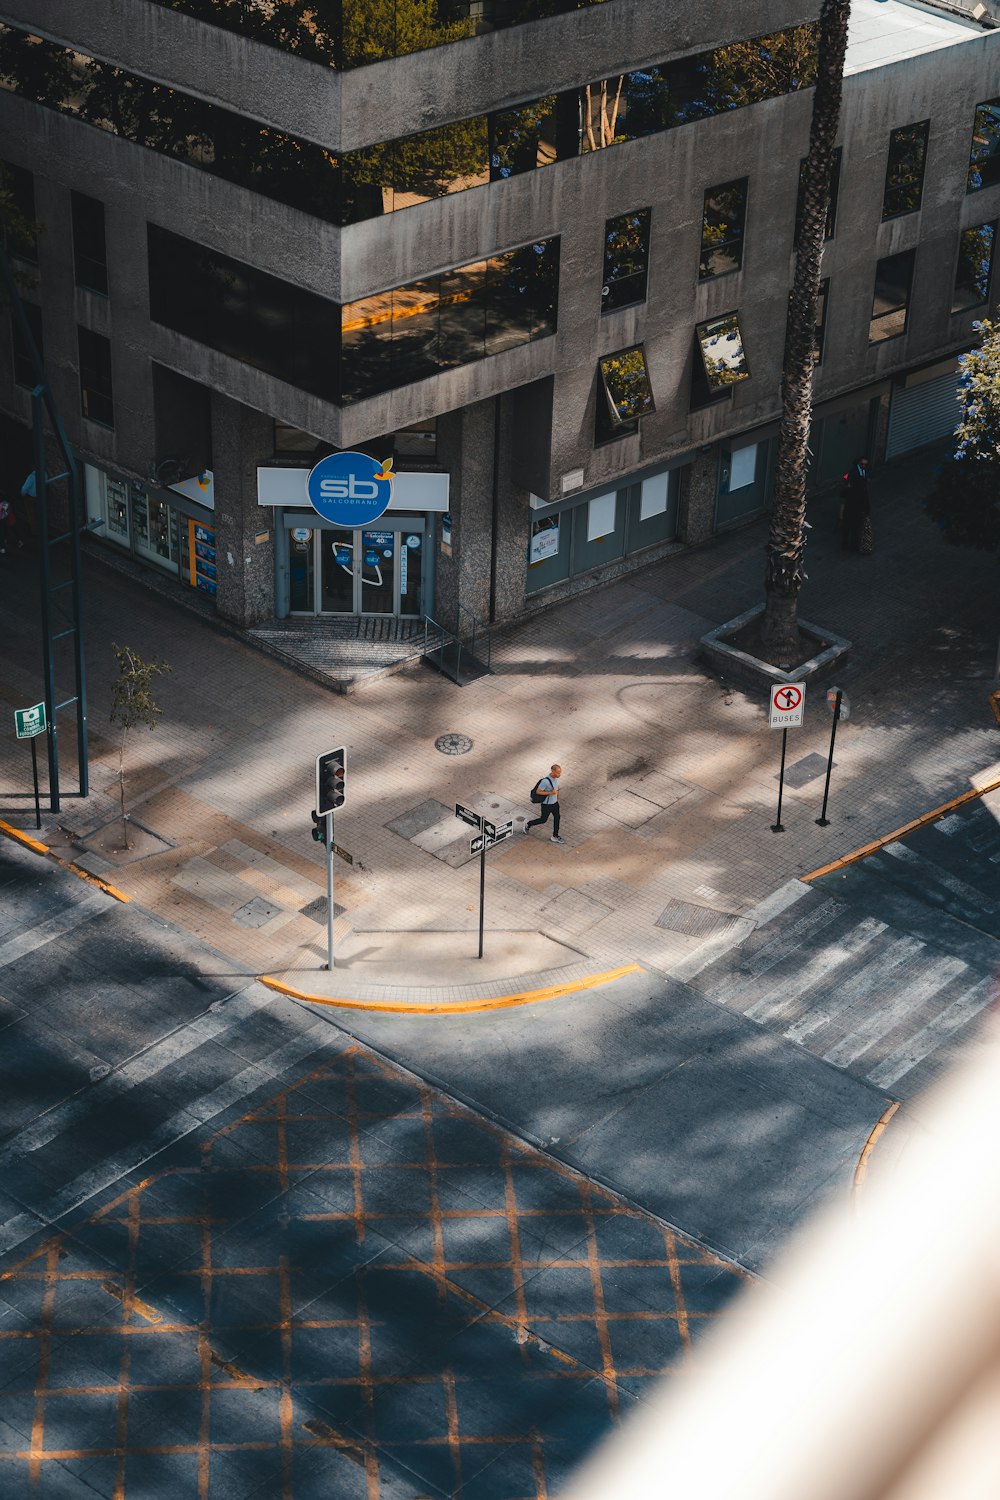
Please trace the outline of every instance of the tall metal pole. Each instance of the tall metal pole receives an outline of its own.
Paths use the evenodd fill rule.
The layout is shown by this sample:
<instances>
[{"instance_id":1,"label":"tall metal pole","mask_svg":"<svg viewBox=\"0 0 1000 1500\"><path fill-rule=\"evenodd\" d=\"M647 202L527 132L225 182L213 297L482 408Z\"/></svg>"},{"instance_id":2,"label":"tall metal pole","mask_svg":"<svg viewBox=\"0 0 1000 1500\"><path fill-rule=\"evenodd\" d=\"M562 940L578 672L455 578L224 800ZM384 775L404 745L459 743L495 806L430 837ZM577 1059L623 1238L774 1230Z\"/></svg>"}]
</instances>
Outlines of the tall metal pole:
<instances>
[{"instance_id":1,"label":"tall metal pole","mask_svg":"<svg viewBox=\"0 0 1000 1500\"><path fill-rule=\"evenodd\" d=\"M36 821L36 829L41 829L42 825L41 821L36 742L38 736L32 736L31 741L33 785Z\"/></svg>"},{"instance_id":2,"label":"tall metal pole","mask_svg":"<svg viewBox=\"0 0 1000 1500\"><path fill-rule=\"evenodd\" d=\"M815 820L818 825L824 827L829 825L829 821L826 816L828 801L837 729L840 717L843 692L838 688L833 711L833 720L821 815Z\"/></svg>"},{"instance_id":3,"label":"tall metal pole","mask_svg":"<svg viewBox=\"0 0 1000 1500\"><path fill-rule=\"evenodd\" d=\"M485 833L482 833L483 843L480 853L480 902L479 925L479 941L478 958L482 960L484 949L484 908L485 886L486 850L486 840Z\"/></svg>"},{"instance_id":4,"label":"tall metal pole","mask_svg":"<svg viewBox=\"0 0 1000 1500\"><path fill-rule=\"evenodd\" d=\"M33 393L33 431L39 555L44 693L46 709L50 811L60 812L58 745L54 663L52 647L49 517L48 513L44 437L40 392Z\"/></svg>"},{"instance_id":5,"label":"tall metal pole","mask_svg":"<svg viewBox=\"0 0 1000 1500\"><path fill-rule=\"evenodd\" d=\"M334 833L332 812L327 812L326 817L327 893L328 906L327 915L327 969L332 971L335 965L334 950L334 881L333 868L334 854L333 847Z\"/></svg>"},{"instance_id":6,"label":"tall metal pole","mask_svg":"<svg viewBox=\"0 0 1000 1500\"><path fill-rule=\"evenodd\" d=\"M785 832L784 828L781 822L781 818L787 739L787 726L782 731L782 737L781 760L779 782L779 792L776 824L771 826L773 832Z\"/></svg>"}]
</instances>

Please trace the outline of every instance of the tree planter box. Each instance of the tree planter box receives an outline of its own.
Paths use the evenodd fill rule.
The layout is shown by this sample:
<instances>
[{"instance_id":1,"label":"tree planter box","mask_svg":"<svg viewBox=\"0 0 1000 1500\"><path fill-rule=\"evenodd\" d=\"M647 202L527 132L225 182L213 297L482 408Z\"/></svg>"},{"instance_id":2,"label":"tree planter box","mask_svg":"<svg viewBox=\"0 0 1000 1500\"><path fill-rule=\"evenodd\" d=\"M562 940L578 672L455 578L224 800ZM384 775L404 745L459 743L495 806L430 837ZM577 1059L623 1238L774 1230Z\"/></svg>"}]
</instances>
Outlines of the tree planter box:
<instances>
[{"instance_id":1,"label":"tree planter box","mask_svg":"<svg viewBox=\"0 0 1000 1500\"><path fill-rule=\"evenodd\" d=\"M845 661L851 648L851 642L801 619L798 623L802 636L816 643L816 654L800 665L786 672L730 644L729 640L762 614L765 606L761 604L718 627L701 638L701 656L714 672L728 681L767 694L771 685L819 680L831 675L834 666Z\"/></svg>"}]
</instances>

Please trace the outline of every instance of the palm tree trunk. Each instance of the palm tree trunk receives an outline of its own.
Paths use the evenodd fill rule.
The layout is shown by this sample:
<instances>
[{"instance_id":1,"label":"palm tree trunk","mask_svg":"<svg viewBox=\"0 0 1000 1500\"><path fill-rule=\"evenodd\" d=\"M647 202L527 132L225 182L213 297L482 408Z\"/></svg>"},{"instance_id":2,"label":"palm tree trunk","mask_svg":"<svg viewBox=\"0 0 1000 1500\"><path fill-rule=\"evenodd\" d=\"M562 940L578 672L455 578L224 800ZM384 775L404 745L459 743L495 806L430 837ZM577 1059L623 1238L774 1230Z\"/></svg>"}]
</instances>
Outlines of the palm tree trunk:
<instances>
[{"instance_id":1,"label":"palm tree trunk","mask_svg":"<svg viewBox=\"0 0 1000 1500\"><path fill-rule=\"evenodd\" d=\"M817 76L792 292L782 380L782 414L779 434L775 496L768 542L764 613L760 629L765 657L776 664L795 656L799 647L798 598L804 575L802 565L805 540L805 485L812 398L814 333L834 148L838 127L851 0L823 0L820 14Z\"/></svg>"}]
</instances>

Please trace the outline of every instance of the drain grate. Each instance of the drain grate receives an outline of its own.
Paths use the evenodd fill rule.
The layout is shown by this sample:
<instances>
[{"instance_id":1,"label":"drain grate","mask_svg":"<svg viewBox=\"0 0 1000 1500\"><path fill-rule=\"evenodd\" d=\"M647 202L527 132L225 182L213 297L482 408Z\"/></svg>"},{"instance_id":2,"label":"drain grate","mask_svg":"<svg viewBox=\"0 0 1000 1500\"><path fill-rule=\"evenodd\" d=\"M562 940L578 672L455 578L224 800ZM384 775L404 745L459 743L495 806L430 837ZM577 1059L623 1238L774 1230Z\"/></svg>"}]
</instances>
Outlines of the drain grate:
<instances>
[{"instance_id":1,"label":"drain grate","mask_svg":"<svg viewBox=\"0 0 1000 1500\"><path fill-rule=\"evenodd\" d=\"M327 896L320 896L309 903L301 909L300 914L322 924L326 924L327 916ZM334 906L334 913L335 919L343 915L346 909L335 901Z\"/></svg>"},{"instance_id":2,"label":"drain grate","mask_svg":"<svg viewBox=\"0 0 1000 1500\"><path fill-rule=\"evenodd\" d=\"M435 748L441 753L451 755L459 755L467 753L472 750L474 743L472 739L466 735L459 733L446 733L437 738L435 742Z\"/></svg>"},{"instance_id":3,"label":"drain grate","mask_svg":"<svg viewBox=\"0 0 1000 1500\"><path fill-rule=\"evenodd\" d=\"M671 899L655 922L655 926L690 936L703 937L726 931L740 923L741 918L735 915L700 906L693 903Z\"/></svg>"}]
</instances>

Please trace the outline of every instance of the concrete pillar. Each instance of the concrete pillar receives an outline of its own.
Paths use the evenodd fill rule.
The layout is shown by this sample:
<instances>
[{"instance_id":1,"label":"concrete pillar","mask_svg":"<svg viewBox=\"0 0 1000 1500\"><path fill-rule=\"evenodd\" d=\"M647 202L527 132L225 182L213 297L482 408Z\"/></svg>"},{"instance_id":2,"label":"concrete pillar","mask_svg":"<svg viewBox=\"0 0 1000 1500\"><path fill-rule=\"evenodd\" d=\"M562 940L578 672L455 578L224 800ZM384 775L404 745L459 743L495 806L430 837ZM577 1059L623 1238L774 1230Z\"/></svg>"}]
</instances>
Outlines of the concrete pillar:
<instances>
[{"instance_id":1,"label":"concrete pillar","mask_svg":"<svg viewBox=\"0 0 1000 1500\"><path fill-rule=\"evenodd\" d=\"M496 403L492 397L441 417L438 423L438 458L450 473L450 510L453 520L451 555L438 555L436 614L443 624L455 629L461 607L485 622L489 616L492 533L494 448Z\"/></svg>"},{"instance_id":2,"label":"concrete pillar","mask_svg":"<svg viewBox=\"0 0 1000 1500\"><path fill-rule=\"evenodd\" d=\"M691 545L707 540L713 533L718 481L719 449L714 444L708 452L699 451L694 454L687 469L685 486L682 495L682 513L680 527L681 538L686 544Z\"/></svg>"},{"instance_id":3,"label":"concrete pillar","mask_svg":"<svg viewBox=\"0 0 1000 1500\"><path fill-rule=\"evenodd\" d=\"M217 583L216 605L220 615L245 628L270 618L274 615L274 546L272 510L257 506L257 467L269 461L273 452L273 419L213 390L211 403L212 461L214 480Z\"/></svg>"}]
</instances>

